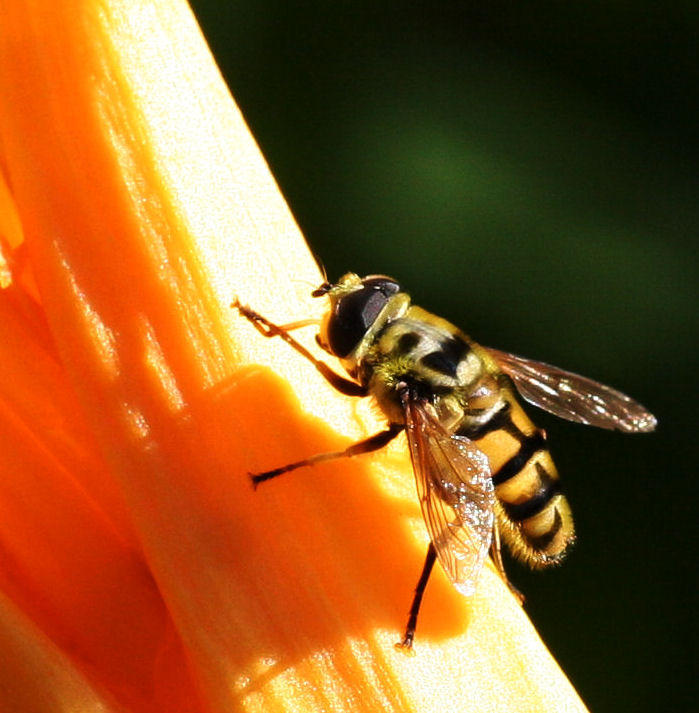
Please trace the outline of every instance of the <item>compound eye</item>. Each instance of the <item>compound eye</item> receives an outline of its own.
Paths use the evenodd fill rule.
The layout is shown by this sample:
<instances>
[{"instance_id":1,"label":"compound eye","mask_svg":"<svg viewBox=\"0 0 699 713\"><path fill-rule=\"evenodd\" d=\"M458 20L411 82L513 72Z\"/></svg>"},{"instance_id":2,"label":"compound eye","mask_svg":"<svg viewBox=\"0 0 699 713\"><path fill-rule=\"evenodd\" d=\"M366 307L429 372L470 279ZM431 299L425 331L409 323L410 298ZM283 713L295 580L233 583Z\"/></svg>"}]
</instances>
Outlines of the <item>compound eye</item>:
<instances>
[{"instance_id":1,"label":"compound eye","mask_svg":"<svg viewBox=\"0 0 699 713\"><path fill-rule=\"evenodd\" d=\"M342 359L352 352L373 324L392 295L400 291L399 284L389 278L379 277L370 277L363 280L361 288L348 293L338 299L328 324L327 335L328 345L332 353Z\"/></svg>"}]
</instances>

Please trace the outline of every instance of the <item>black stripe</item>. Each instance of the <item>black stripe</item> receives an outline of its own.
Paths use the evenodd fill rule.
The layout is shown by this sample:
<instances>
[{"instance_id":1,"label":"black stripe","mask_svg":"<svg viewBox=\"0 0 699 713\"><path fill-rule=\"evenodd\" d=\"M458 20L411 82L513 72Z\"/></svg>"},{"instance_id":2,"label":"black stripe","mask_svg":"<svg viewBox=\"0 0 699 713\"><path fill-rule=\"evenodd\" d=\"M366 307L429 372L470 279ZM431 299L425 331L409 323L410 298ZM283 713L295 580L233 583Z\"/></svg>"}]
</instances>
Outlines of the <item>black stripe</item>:
<instances>
[{"instance_id":1,"label":"black stripe","mask_svg":"<svg viewBox=\"0 0 699 713\"><path fill-rule=\"evenodd\" d=\"M508 402L504 402L501 408L492 414L488 420L482 423L476 424L463 423L456 432L456 435L464 436L472 440L479 440L489 433L502 429L522 442L524 438L523 434L517 428L513 423L510 417L511 404Z\"/></svg>"},{"instance_id":2,"label":"black stripe","mask_svg":"<svg viewBox=\"0 0 699 713\"><path fill-rule=\"evenodd\" d=\"M516 522L520 522L539 514L544 510L555 496L560 493L560 488L559 481L552 478L545 469L537 462L535 466L540 479L539 486L536 493L524 502L514 504L502 502L503 508L510 519Z\"/></svg>"},{"instance_id":3,"label":"black stripe","mask_svg":"<svg viewBox=\"0 0 699 713\"><path fill-rule=\"evenodd\" d=\"M501 466L499 470L493 474L492 480L495 486L502 484L519 473L535 453L545 447L545 441L543 431L537 430L521 442L518 452Z\"/></svg>"},{"instance_id":4,"label":"black stripe","mask_svg":"<svg viewBox=\"0 0 699 713\"><path fill-rule=\"evenodd\" d=\"M445 354L440 351L435 351L421 357L420 363L431 370L450 377L455 378L458 364L450 360Z\"/></svg>"},{"instance_id":5,"label":"black stripe","mask_svg":"<svg viewBox=\"0 0 699 713\"><path fill-rule=\"evenodd\" d=\"M441 342L440 347L440 351L443 352L448 359L458 365L458 363L470 352L470 347L467 342L457 335L455 335Z\"/></svg>"},{"instance_id":6,"label":"black stripe","mask_svg":"<svg viewBox=\"0 0 699 713\"><path fill-rule=\"evenodd\" d=\"M563 524L562 517L557 507L555 513L554 521L548 532L537 537L532 537L528 538L530 546L537 551L546 551L561 529Z\"/></svg>"},{"instance_id":7,"label":"black stripe","mask_svg":"<svg viewBox=\"0 0 699 713\"><path fill-rule=\"evenodd\" d=\"M461 338L455 336L440 342L438 349L430 353L423 356L420 360L421 364L441 374L454 378L456 377L458 366L470 349L469 345Z\"/></svg>"},{"instance_id":8,"label":"black stripe","mask_svg":"<svg viewBox=\"0 0 699 713\"><path fill-rule=\"evenodd\" d=\"M415 332L407 332L402 334L398 340L398 347L396 351L404 353L407 353L411 351L420 343L421 339L420 335Z\"/></svg>"}]
</instances>

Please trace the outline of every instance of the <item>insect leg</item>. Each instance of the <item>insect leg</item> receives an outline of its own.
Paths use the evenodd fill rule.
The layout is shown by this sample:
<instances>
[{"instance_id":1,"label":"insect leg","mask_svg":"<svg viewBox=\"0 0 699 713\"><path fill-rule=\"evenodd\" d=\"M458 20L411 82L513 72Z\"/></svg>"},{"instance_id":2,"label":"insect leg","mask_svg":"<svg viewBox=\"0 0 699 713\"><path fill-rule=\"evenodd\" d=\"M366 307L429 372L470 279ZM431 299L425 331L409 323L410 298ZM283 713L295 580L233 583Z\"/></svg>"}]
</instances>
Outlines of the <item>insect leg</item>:
<instances>
[{"instance_id":1,"label":"insect leg","mask_svg":"<svg viewBox=\"0 0 699 713\"><path fill-rule=\"evenodd\" d=\"M493 524L493 536L490 554L497 570L501 577L520 604L524 604L524 595L512 584L507 575L504 566L501 553L501 540L499 530L496 523Z\"/></svg>"},{"instance_id":2,"label":"insect leg","mask_svg":"<svg viewBox=\"0 0 699 713\"><path fill-rule=\"evenodd\" d=\"M249 307L241 304L236 300L230 305L239 311L241 315L250 321L257 330L264 336L269 338L278 336L300 354L310 361L331 385L343 394L350 396L366 396L368 392L366 388L353 381L346 379L335 372L324 362L316 358L299 342L290 335L289 330L313 324L314 320L305 320L287 325L276 325Z\"/></svg>"},{"instance_id":3,"label":"insect leg","mask_svg":"<svg viewBox=\"0 0 699 713\"><path fill-rule=\"evenodd\" d=\"M404 424L391 424L387 429L355 443L341 451L318 454L297 462L292 463L269 471L250 475L254 489L262 482L272 479L282 474L302 467L315 465L326 461L359 455L375 451L385 446L399 434L404 428Z\"/></svg>"},{"instance_id":4,"label":"insect leg","mask_svg":"<svg viewBox=\"0 0 699 713\"><path fill-rule=\"evenodd\" d=\"M421 574L417 584L415 590L404 635L402 641L395 644L395 648L406 653L412 653L412 646L414 639L418 616L424 592L436 559L436 550L432 542L430 542Z\"/></svg>"}]
</instances>

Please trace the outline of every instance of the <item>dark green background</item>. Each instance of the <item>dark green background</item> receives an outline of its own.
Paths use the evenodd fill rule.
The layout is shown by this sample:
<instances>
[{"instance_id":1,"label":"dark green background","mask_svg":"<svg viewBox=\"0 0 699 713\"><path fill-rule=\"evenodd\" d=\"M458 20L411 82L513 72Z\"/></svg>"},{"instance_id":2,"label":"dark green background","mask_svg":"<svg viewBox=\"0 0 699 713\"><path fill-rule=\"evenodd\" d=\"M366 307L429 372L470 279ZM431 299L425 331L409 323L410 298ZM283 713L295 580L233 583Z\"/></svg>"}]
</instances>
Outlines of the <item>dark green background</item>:
<instances>
[{"instance_id":1,"label":"dark green background","mask_svg":"<svg viewBox=\"0 0 699 713\"><path fill-rule=\"evenodd\" d=\"M603 2L297 2L293 0L195 1L194 7L230 86L313 249L334 279L345 271L384 272L399 278L419 303L451 319L483 343L554 363L619 387L647 405L660 419L656 435L626 436L573 425L537 413L536 422L545 427L576 516L579 542L565 566L554 572L531 574L511 563L511 577L527 595L526 607L542 636L592 711L690 711L697 705L697 546L696 509L698 240L699 3Z\"/></svg>"}]
</instances>

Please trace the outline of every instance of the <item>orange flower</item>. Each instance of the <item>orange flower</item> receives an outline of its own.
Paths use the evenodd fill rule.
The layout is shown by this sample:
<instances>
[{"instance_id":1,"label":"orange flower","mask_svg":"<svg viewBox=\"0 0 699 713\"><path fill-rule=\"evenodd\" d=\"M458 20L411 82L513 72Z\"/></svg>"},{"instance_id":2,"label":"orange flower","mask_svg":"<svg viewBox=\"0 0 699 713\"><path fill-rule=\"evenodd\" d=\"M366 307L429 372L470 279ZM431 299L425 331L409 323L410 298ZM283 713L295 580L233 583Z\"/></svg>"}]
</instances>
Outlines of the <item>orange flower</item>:
<instances>
[{"instance_id":1,"label":"orange flower","mask_svg":"<svg viewBox=\"0 0 699 713\"><path fill-rule=\"evenodd\" d=\"M235 295L282 323L317 313L307 286L319 283L318 269L219 75L187 5L179 0L18 0L6 6L1 24L0 123L4 183L0 186L0 466L0 708L15 711L306 711L585 710L498 575L487 568L477 595L468 600L456 593L440 570L429 585L413 658L394 651L426 544L408 461L400 444L383 454L297 473L253 492L246 473L338 446L378 428L372 408L336 394L313 369L287 347L264 339L228 306Z\"/></svg>"}]
</instances>

